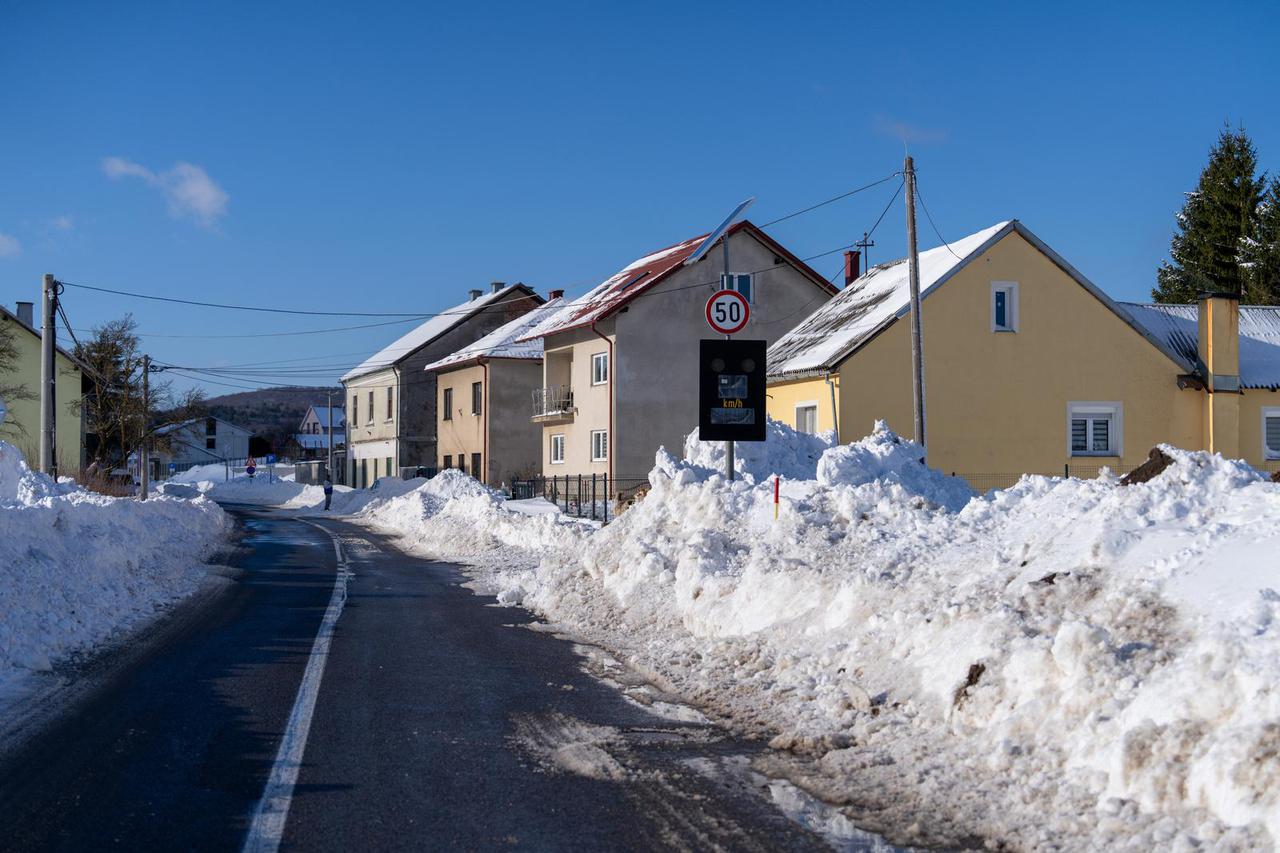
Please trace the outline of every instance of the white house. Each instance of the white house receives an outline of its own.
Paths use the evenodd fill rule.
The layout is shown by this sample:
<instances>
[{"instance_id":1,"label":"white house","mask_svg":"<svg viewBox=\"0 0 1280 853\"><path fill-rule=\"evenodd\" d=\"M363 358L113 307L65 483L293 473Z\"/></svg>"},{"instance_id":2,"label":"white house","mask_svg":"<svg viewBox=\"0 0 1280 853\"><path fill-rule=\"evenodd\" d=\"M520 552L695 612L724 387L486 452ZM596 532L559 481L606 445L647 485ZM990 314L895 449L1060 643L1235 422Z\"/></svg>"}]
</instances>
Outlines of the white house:
<instances>
[{"instance_id":1,"label":"white house","mask_svg":"<svg viewBox=\"0 0 1280 853\"><path fill-rule=\"evenodd\" d=\"M152 480L168 476L170 463L174 465L177 472L199 465L221 463L242 464L249 457L249 443L252 431L215 417L210 416L163 426L155 431L156 441L150 455Z\"/></svg>"}]
</instances>

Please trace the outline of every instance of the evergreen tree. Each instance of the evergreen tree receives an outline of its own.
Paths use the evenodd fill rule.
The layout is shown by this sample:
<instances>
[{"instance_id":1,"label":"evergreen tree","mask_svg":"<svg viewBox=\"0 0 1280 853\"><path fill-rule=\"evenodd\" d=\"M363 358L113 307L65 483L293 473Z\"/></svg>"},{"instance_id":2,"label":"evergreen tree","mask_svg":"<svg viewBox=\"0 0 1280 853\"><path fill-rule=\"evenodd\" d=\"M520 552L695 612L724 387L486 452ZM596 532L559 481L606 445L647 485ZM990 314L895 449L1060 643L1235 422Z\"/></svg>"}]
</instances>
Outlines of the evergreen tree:
<instances>
[{"instance_id":1,"label":"evergreen tree","mask_svg":"<svg viewBox=\"0 0 1280 853\"><path fill-rule=\"evenodd\" d=\"M1251 304L1280 304L1280 177L1271 180L1267 191L1258 207L1256 227L1245 254L1248 263L1249 285L1244 299Z\"/></svg>"},{"instance_id":2,"label":"evergreen tree","mask_svg":"<svg viewBox=\"0 0 1280 853\"><path fill-rule=\"evenodd\" d=\"M1157 285L1152 294L1157 302L1185 303L1194 301L1199 293L1207 290L1243 295L1251 290L1249 267L1245 263L1250 241L1255 235L1259 205L1266 178L1256 177L1257 159L1256 150L1244 130L1225 127L1209 155L1209 162L1201 174L1196 190L1189 194L1182 210L1178 215L1178 231L1172 239L1170 251L1171 261L1162 263L1157 272Z\"/></svg>"}]
</instances>

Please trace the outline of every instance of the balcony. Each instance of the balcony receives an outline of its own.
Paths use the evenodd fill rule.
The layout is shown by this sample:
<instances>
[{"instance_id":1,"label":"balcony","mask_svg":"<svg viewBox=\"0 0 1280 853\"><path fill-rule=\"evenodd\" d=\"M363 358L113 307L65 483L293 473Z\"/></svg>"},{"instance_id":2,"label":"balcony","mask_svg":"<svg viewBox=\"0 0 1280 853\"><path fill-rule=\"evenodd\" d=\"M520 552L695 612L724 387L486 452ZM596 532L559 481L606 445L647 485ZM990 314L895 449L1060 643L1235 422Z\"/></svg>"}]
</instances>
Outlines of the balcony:
<instances>
[{"instance_id":1,"label":"balcony","mask_svg":"<svg viewBox=\"0 0 1280 853\"><path fill-rule=\"evenodd\" d=\"M550 425L573 422L576 411L573 405L573 391L569 385L558 385L533 390L533 403L531 420L536 423Z\"/></svg>"}]
</instances>

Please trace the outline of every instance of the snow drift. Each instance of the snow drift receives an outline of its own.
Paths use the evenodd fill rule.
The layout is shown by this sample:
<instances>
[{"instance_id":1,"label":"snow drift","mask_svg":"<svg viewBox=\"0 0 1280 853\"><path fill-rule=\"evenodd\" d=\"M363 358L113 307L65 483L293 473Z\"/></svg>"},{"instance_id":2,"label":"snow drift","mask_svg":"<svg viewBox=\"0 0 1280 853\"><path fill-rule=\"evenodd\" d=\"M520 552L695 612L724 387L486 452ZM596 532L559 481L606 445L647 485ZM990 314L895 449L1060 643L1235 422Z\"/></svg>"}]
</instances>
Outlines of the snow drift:
<instances>
[{"instance_id":1,"label":"snow drift","mask_svg":"<svg viewBox=\"0 0 1280 853\"><path fill-rule=\"evenodd\" d=\"M194 591L208 574L202 562L223 542L230 525L223 512L209 500L160 497L146 502L101 496L30 470L15 447L0 441L0 694L29 672L47 670L70 653L98 644L154 615L163 605Z\"/></svg>"}]
</instances>

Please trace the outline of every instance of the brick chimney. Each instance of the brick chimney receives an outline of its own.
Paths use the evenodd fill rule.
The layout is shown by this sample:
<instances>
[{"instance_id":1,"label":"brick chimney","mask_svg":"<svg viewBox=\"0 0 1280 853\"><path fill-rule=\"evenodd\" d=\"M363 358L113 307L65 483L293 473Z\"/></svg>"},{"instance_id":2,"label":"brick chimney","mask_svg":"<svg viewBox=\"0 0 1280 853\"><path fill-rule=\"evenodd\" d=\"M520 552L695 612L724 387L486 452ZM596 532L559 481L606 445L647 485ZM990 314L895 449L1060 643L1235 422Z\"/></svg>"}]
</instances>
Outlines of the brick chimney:
<instances>
[{"instance_id":1,"label":"brick chimney","mask_svg":"<svg viewBox=\"0 0 1280 853\"><path fill-rule=\"evenodd\" d=\"M29 327L34 328L34 302L23 302L21 301L16 303L16 315L19 320Z\"/></svg>"},{"instance_id":2,"label":"brick chimney","mask_svg":"<svg viewBox=\"0 0 1280 853\"><path fill-rule=\"evenodd\" d=\"M502 281L493 281L490 286L491 288L491 293L497 293L501 291L506 285L506 283Z\"/></svg>"},{"instance_id":3,"label":"brick chimney","mask_svg":"<svg viewBox=\"0 0 1280 853\"><path fill-rule=\"evenodd\" d=\"M844 273L845 285L847 286L860 276L860 250L851 250L844 253L845 263Z\"/></svg>"},{"instance_id":4,"label":"brick chimney","mask_svg":"<svg viewBox=\"0 0 1280 853\"><path fill-rule=\"evenodd\" d=\"M1204 379L1206 393L1203 422L1205 447L1211 452L1218 452L1230 458L1239 457L1239 411L1241 391L1239 372L1239 298L1236 294L1211 292L1200 294L1198 302L1198 359L1197 370Z\"/></svg>"},{"instance_id":5,"label":"brick chimney","mask_svg":"<svg viewBox=\"0 0 1280 853\"><path fill-rule=\"evenodd\" d=\"M562 298L564 294L564 289L554 289L549 291L549 300L553 300L555 299Z\"/></svg>"},{"instance_id":6,"label":"brick chimney","mask_svg":"<svg viewBox=\"0 0 1280 853\"><path fill-rule=\"evenodd\" d=\"M479 289L470 289L469 292L469 299L473 301L480 298L483 292Z\"/></svg>"}]
</instances>

